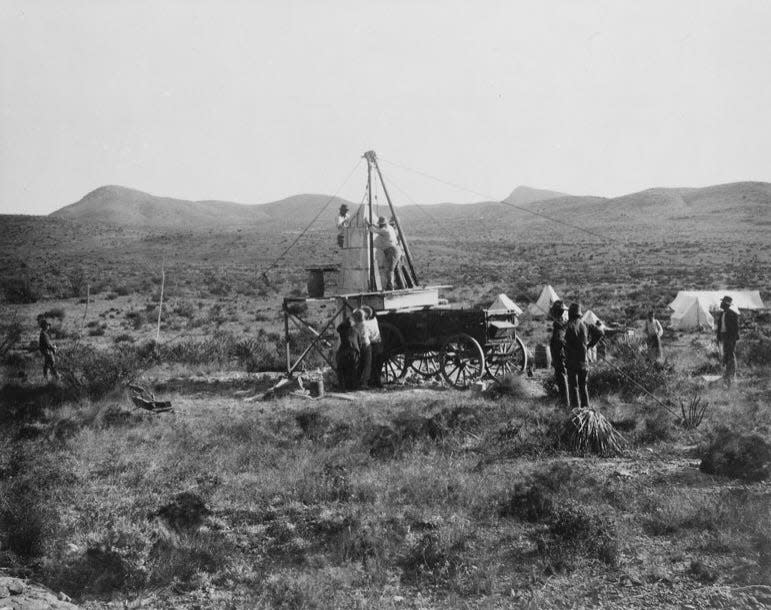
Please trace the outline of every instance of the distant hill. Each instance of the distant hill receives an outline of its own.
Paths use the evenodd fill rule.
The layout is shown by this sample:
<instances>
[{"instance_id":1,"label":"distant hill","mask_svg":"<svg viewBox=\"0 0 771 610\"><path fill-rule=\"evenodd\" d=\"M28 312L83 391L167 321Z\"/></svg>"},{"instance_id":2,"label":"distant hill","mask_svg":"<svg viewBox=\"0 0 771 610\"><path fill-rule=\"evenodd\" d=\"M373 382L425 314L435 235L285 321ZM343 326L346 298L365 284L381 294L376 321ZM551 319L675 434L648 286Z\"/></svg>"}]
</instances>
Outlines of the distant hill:
<instances>
[{"instance_id":1,"label":"distant hill","mask_svg":"<svg viewBox=\"0 0 771 610\"><path fill-rule=\"evenodd\" d=\"M559 198L570 197L568 194L544 189L537 189L526 186L517 186L505 200L509 203L517 205L522 205Z\"/></svg>"},{"instance_id":2,"label":"distant hill","mask_svg":"<svg viewBox=\"0 0 771 610\"><path fill-rule=\"evenodd\" d=\"M496 232L515 230L549 223L547 216L585 227L638 226L642 227L697 226L706 229L733 230L747 225L762 226L771 223L771 184L763 182L741 182L700 188L654 188L614 198L567 195L554 191L517 187L505 201L518 207L507 206L499 202L483 202L472 204L442 204L419 206L402 206L397 209L400 219L423 233L438 233L442 225L449 223L457 230L473 232L487 228ZM156 228L194 231L216 227L224 228L237 226L257 230L301 230L321 213L316 226L331 226L339 204L345 203L353 209L356 205L339 198L329 201L329 196L317 194L296 195L276 202L250 205L219 201L192 201L156 196L120 186L104 186L88 194L79 201L54 212L51 216L81 222L140 228Z\"/></svg>"},{"instance_id":3,"label":"distant hill","mask_svg":"<svg viewBox=\"0 0 771 610\"><path fill-rule=\"evenodd\" d=\"M277 202L258 205L251 205L221 201L192 201L166 197L160 197L125 187L112 185L100 187L86 195L79 201L53 212L50 216L88 223L138 227L155 227L169 229L192 230L236 225L250 227L269 224L294 225L311 218L323 208L329 197L324 195L296 195ZM350 203L336 197L327 207L331 216L335 213L341 203Z\"/></svg>"}]
</instances>

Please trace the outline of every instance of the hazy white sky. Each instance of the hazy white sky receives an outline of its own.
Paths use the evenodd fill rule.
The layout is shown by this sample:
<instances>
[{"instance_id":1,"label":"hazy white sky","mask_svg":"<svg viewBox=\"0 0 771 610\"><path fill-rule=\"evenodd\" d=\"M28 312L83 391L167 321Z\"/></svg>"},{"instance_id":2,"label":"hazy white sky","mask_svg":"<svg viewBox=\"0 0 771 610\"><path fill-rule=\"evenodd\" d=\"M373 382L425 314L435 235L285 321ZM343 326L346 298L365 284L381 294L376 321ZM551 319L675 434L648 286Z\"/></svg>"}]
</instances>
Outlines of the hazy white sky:
<instances>
[{"instance_id":1,"label":"hazy white sky","mask_svg":"<svg viewBox=\"0 0 771 610\"><path fill-rule=\"evenodd\" d=\"M766 0L677 2L564 0L550 2L407 0L334 1L0 0L0 213L47 213L104 184L118 184L170 197L264 203L299 193L334 193L365 150L375 149L381 157L503 199L519 184L580 194L618 195L654 186L697 186L741 180L771 181L771 3ZM383 163L385 176L419 203L480 200ZM365 176L363 165L340 196L360 200ZM394 187L396 202L407 202Z\"/></svg>"}]
</instances>

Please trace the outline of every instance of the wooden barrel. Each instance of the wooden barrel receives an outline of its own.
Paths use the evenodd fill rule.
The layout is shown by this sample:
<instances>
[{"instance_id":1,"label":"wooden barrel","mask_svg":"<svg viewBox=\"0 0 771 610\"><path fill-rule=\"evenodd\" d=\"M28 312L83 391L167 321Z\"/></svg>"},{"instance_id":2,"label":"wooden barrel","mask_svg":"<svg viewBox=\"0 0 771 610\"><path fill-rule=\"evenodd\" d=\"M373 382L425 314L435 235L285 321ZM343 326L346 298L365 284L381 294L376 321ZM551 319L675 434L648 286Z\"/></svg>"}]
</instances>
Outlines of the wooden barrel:
<instances>
[{"instance_id":1,"label":"wooden barrel","mask_svg":"<svg viewBox=\"0 0 771 610\"><path fill-rule=\"evenodd\" d=\"M535 367L538 368L549 368L551 365L551 357L550 350L548 345L540 344L535 345L534 359Z\"/></svg>"},{"instance_id":2,"label":"wooden barrel","mask_svg":"<svg viewBox=\"0 0 771 610\"><path fill-rule=\"evenodd\" d=\"M312 298L323 298L325 290L324 279L324 274L323 270L317 269L311 269L308 276L307 285L308 296Z\"/></svg>"}]
</instances>

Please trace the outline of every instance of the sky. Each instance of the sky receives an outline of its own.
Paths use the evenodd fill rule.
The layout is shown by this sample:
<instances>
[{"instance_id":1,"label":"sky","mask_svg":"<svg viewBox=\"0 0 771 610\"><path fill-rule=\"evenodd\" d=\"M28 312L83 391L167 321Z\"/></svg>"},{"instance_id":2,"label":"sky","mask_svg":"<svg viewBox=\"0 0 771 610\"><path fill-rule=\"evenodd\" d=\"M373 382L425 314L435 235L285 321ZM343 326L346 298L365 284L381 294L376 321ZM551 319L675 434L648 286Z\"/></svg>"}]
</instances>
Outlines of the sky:
<instances>
[{"instance_id":1,"label":"sky","mask_svg":"<svg viewBox=\"0 0 771 610\"><path fill-rule=\"evenodd\" d=\"M744 180L771 181L771 3L766 0L635 1L339 0L252 0L0 0L0 213L47 214L103 185L117 184L159 195L186 199L265 203L300 193L336 194L354 201L361 200L367 171L361 153L375 149L395 203L466 202L505 198L518 184L582 195L616 196L658 186L700 186ZM414 170L460 186L465 191L425 177Z\"/></svg>"}]
</instances>

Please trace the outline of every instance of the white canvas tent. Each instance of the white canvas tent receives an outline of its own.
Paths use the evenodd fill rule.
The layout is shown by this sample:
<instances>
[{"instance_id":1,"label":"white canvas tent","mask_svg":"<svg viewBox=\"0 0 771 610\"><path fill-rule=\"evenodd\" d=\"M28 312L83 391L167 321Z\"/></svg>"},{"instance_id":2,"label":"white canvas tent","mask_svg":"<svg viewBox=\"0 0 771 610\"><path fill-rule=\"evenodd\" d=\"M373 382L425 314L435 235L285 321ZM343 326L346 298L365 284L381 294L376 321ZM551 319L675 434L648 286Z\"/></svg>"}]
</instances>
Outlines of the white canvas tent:
<instances>
[{"instance_id":1,"label":"white canvas tent","mask_svg":"<svg viewBox=\"0 0 771 610\"><path fill-rule=\"evenodd\" d=\"M550 285L545 285L536 303L528 305L528 312L535 318L540 318L548 316L551 305L560 298Z\"/></svg>"},{"instance_id":2,"label":"white canvas tent","mask_svg":"<svg viewBox=\"0 0 771 610\"><path fill-rule=\"evenodd\" d=\"M670 322L672 328L679 330L693 330L701 328L705 328L714 329L714 317L699 296L691 296L689 302L681 301L683 307L680 311L676 311L671 315Z\"/></svg>"},{"instance_id":3,"label":"white canvas tent","mask_svg":"<svg viewBox=\"0 0 771 610\"><path fill-rule=\"evenodd\" d=\"M505 294L501 293L496 298L492 304L487 309L488 314L504 314L513 313L516 315L520 315L524 312L516 303Z\"/></svg>"},{"instance_id":4,"label":"white canvas tent","mask_svg":"<svg viewBox=\"0 0 771 610\"><path fill-rule=\"evenodd\" d=\"M759 291L755 290L749 291L742 291L727 290L723 291L679 291L676 297L668 306L676 312L682 311L685 307L690 307L695 297L709 310L718 310L721 301L724 296L730 296L733 300L732 306L736 309L747 309L751 310L764 309L765 307L761 299Z\"/></svg>"},{"instance_id":5,"label":"white canvas tent","mask_svg":"<svg viewBox=\"0 0 771 610\"><path fill-rule=\"evenodd\" d=\"M591 310L587 310L583 315L581 319L585 322L592 325L597 326L603 326L604 324Z\"/></svg>"}]
</instances>

